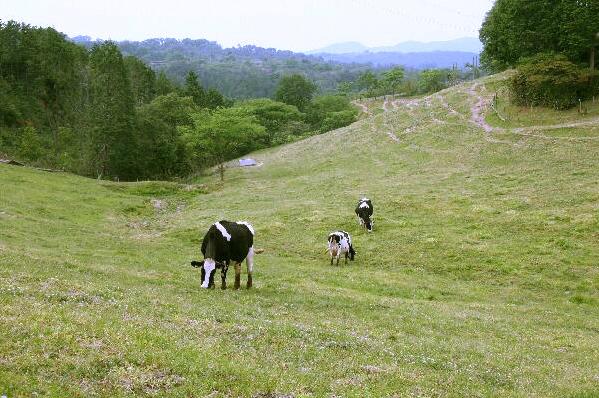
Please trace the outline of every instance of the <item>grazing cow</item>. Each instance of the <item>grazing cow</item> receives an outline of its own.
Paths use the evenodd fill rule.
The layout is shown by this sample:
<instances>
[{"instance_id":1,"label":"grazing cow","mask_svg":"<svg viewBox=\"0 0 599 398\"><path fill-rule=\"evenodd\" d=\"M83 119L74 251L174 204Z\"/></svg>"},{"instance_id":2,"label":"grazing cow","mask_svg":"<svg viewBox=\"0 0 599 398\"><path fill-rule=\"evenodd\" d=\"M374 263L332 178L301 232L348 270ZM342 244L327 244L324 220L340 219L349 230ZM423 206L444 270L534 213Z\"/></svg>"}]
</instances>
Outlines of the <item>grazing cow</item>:
<instances>
[{"instance_id":1,"label":"grazing cow","mask_svg":"<svg viewBox=\"0 0 599 398\"><path fill-rule=\"evenodd\" d=\"M221 289L226 289L226 275L230 261L234 261L235 273L235 283L234 288L238 290L240 286L241 264L245 258L246 262L248 275L247 280L247 288L252 287L252 277L254 250L253 246L254 230L252 226L246 222L231 222L223 220L212 225L204 237L202 242L201 251L204 256L204 261L191 261L192 266L201 268L202 288L214 288L214 275L217 268L221 268Z\"/></svg>"},{"instance_id":2,"label":"grazing cow","mask_svg":"<svg viewBox=\"0 0 599 398\"><path fill-rule=\"evenodd\" d=\"M358 217L359 224L367 229L368 232L372 232L374 222L371 218L373 214L373 206L371 201L367 198L362 198L358 203L355 212Z\"/></svg>"},{"instance_id":3,"label":"grazing cow","mask_svg":"<svg viewBox=\"0 0 599 398\"><path fill-rule=\"evenodd\" d=\"M348 261L348 257L352 262L356 253L353 248L350 235L344 231L336 231L329 234L328 239L328 251L331 258L330 264L333 265L333 259L336 258L336 265L339 265L339 257L343 254L345 258L345 265Z\"/></svg>"}]
</instances>

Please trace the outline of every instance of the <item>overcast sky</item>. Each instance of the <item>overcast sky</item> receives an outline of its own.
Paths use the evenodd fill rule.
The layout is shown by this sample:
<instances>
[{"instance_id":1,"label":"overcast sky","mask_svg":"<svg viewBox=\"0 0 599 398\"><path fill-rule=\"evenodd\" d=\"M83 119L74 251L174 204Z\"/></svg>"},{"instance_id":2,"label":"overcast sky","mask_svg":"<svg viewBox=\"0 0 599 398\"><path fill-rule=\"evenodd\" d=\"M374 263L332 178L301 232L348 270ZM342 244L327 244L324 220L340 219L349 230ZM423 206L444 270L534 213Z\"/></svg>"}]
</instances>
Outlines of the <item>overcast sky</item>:
<instances>
[{"instance_id":1,"label":"overcast sky","mask_svg":"<svg viewBox=\"0 0 599 398\"><path fill-rule=\"evenodd\" d=\"M461 37L476 37L485 14L492 6L494 0L241 0L192 1L177 0L0 0L0 19L6 21L11 19L39 26L50 26L71 36L86 35L96 38L119 40L141 40L154 37L203 38L215 41L226 47L248 44L297 51L316 49L336 42L357 41L369 46L391 45L410 40L425 41L448 40Z\"/></svg>"}]
</instances>

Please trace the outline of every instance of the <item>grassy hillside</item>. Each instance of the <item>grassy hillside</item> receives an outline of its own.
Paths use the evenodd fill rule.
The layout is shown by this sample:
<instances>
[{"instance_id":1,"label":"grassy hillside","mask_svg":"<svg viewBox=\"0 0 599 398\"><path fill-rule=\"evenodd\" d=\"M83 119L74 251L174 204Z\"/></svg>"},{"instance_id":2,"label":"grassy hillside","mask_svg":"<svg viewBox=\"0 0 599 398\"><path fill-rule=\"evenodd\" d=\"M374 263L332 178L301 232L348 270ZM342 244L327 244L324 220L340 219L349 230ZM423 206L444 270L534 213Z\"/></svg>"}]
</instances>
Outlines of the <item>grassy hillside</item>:
<instances>
[{"instance_id":1,"label":"grassy hillside","mask_svg":"<svg viewBox=\"0 0 599 398\"><path fill-rule=\"evenodd\" d=\"M490 396L587 397L599 395L599 144L595 126L575 126L552 136L553 130L538 130L520 120L517 130L488 118L489 127L476 105L488 101L501 76L446 90L427 98L384 102L385 111L342 129L252 155L264 164L258 168L228 170L224 186L209 178L199 187L162 183L116 184L0 164L0 396L150 396L271 397ZM257 257L253 290L200 290L199 272L187 264L199 256L200 237L213 221L223 219L251 221L257 230L256 245L266 251ZM327 234L338 227L353 233L357 257L348 267L331 267L324 252ZM359 230L352 208L363 193L374 201L376 229L371 235Z\"/></svg>"}]
</instances>

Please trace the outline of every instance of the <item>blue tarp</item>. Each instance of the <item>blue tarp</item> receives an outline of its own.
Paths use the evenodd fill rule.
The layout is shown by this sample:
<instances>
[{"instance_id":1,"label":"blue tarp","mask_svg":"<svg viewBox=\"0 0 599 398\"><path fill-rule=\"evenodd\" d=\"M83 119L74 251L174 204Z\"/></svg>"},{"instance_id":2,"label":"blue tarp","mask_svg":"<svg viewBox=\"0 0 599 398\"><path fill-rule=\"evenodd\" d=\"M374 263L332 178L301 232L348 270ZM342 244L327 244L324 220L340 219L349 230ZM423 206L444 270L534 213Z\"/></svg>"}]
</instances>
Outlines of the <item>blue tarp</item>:
<instances>
[{"instance_id":1,"label":"blue tarp","mask_svg":"<svg viewBox=\"0 0 599 398\"><path fill-rule=\"evenodd\" d=\"M248 158L244 159L240 159L239 162L240 166L244 167L245 166L253 166L257 165L257 163L254 159Z\"/></svg>"}]
</instances>

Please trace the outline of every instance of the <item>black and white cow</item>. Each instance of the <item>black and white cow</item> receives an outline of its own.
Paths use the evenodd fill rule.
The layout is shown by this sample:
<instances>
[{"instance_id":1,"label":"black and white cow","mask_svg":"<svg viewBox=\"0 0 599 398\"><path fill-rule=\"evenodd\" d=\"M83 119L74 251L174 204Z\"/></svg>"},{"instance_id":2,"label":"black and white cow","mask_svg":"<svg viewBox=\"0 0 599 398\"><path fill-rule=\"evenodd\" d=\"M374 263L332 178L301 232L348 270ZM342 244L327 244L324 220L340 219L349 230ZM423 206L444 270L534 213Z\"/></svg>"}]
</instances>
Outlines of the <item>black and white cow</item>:
<instances>
[{"instance_id":1,"label":"black and white cow","mask_svg":"<svg viewBox=\"0 0 599 398\"><path fill-rule=\"evenodd\" d=\"M204 237L202 242L201 251L204 256L204 261L191 261L192 266L201 268L202 288L214 288L214 275L217 268L221 268L221 289L226 289L226 275L230 262L233 261L235 269L235 289L240 288L241 263L246 260L248 276L247 283L247 288L252 287L252 277L254 253L253 243L254 235L254 229L248 222L231 222L223 220L213 224Z\"/></svg>"},{"instance_id":2,"label":"black and white cow","mask_svg":"<svg viewBox=\"0 0 599 398\"><path fill-rule=\"evenodd\" d=\"M372 232L373 226L373 222L372 218L373 212L373 206L371 200L367 198L362 198L358 203L355 212L358 217L359 224L365 227L368 232Z\"/></svg>"},{"instance_id":3,"label":"black and white cow","mask_svg":"<svg viewBox=\"0 0 599 398\"><path fill-rule=\"evenodd\" d=\"M328 239L328 250L331 260L330 264L333 265L333 259L336 258L336 265L339 265L339 257L343 254L345 258L345 265L348 261L348 257L353 262L356 253L352 245L351 236L347 232L343 231L336 231L329 234Z\"/></svg>"}]
</instances>

